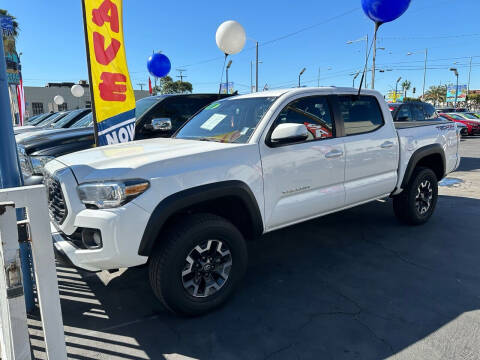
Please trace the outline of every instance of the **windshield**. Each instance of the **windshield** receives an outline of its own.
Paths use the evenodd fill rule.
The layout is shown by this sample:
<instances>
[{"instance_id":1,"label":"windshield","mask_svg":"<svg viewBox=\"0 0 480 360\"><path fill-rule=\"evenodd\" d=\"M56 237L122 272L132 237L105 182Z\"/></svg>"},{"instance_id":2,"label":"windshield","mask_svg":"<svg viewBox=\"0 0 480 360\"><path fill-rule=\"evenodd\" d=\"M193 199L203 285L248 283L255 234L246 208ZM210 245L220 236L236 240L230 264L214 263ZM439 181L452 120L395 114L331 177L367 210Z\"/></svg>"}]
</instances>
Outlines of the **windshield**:
<instances>
[{"instance_id":1,"label":"windshield","mask_svg":"<svg viewBox=\"0 0 480 360\"><path fill-rule=\"evenodd\" d=\"M159 101L159 97L147 97L137 101L136 104L135 115L136 119L138 119L148 110Z\"/></svg>"},{"instance_id":2,"label":"windshield","mask_svg":"<svg viewBox=\"0 0 480 360\"><path fill-rule=\"evenodd\" d=\"M479 119L475 116L471 114L466 113L462 113L461 116L467 119L470 119L477 120Z\"/></svg>"},{"instance_id":3,"label":"windshield","mask_svg":"<svg viewBox=\"0 0 480 360\"><path fill-rule=\"evenodd\" d=\"M450 113L451 114L448 114L450 117L456 120L465 120L465 118L459 115Z\"/></svg>"},{"instance_id":4,"label":"windshield","mask_svg":"<svg viewBox=\"0 0 480 360\"><path fill-rule=\"evenodd\" d=\"M187 139L207 141L212 141L228 143L246 143L265 114L276 99L276 97L254 97L250 98L239 98L241 99L230 98L215 102L206 107L189 121L180 130L175 137L181 139Z\"/></svg>"},{"instance_id":5,"label":"windshield","mask_svg":"<svg viewBox=\"0 0 480 360\"><path fill-rule=\"evenodd\" d=\"M33 125L35 126L39 124L51 116L53 116L55 115L51 113L47 113L42 115L41 115L37 118L36 119L29 123L29 125Z\"/></svg>"},{"instance_id":6,"label":"windshield","mask_svg":"<svg viewBox=\"0 0 480 360\"><path fill-rule=\"evenodd\" d=\"M57 121L67 115L69 113L63 112L62 113L58 113L47 119L39 124L37 125L42 126L48 126L52 125Z\"/></svg>"},{"instance_id":7,"label":"windshield","mask_svg":"<svg viewBox=\"0 0 480 360\"><path fill-rule=\"evenodd\" d=\"M53 124L51 124L52 127L57 128L62 128L84 111L83 109L78 109L80 110L76 110L72 111L67 115L61 119L57 121Z\"/></svg>"},{"instance_id":8,"label":"windshield","mask_svg":"<svg viewBox=\"0 0 480 360\"><path fill-rule=\"evenodd\" d=\"M71 128L80 128L93 126L93 115L91 112L87 115L86 115L69 127Z\"/></svg>"}]
</instances>

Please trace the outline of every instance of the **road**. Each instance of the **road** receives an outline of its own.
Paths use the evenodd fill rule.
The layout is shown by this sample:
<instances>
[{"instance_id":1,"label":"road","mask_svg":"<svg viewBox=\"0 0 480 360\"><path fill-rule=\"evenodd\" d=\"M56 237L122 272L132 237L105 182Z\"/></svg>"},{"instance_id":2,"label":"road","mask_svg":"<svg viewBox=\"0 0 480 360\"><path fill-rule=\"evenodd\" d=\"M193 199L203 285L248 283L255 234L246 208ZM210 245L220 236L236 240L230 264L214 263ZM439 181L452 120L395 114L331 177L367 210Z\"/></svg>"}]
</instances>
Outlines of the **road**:
<instances>
[{"instance_id":1,"label":"road","mask_svg":"<svg viewBox=\"0 0 480 360\"><path fill-rule=\"evenodd\" d=\"M428 224L420 227L410 227L399 224L393 215L391 202L376 202L272 233L249 245L250 262L245 280L233 299L221 309L204 317L190 319L177 317L166 312L156 300L148 286L146 268L130 269L119 275L80 273L70 267L58 266L58 272L68 350L71 359L216 359L220 360L253 359L439 359L480 359L480 136L461 141L461 153L464 158L458 172L448 176L461 181L441 188L436 213ZM40 321L33 316L29 321L32 345L38 358L44 358Z\"/></svg>"}]
</instances>

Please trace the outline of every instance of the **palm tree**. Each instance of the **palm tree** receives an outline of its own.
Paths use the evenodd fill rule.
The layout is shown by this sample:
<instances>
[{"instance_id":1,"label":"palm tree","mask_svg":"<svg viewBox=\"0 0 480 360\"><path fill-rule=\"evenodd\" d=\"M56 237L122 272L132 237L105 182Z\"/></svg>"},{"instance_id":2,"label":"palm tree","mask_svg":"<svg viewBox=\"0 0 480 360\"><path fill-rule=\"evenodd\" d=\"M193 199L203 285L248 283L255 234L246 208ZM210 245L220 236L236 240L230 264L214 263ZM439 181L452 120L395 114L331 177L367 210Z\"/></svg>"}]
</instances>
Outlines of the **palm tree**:
<instances>
[{"instance_id":1,"label":"palm tree","mask_svg":"<svg viewBox=\"0 0 480 360\"><path fill-rule=\"evenodd\" d=\"M7 16L5 17L10 17L12 20L13 27L13 31L11 35L9 36L5 36L2 32L2 34L4 45L6 52L11 52L11 53L15 52L15 39L17 38L19 31L19 25L15 17L8 13L8 11L3 9L0 9L0 17Z\"/></svg>"},{"instance_id":2,"label":"palm tree","mask_svg":"<svg viewBox=\"0 0 480 360\"><path fill-rule=\"evenodd\" d=\"M411 82L407 80L405 80L401 85L402 89L403 87L404 93L404 97L407 97L407 92L410 88L411 86Z\"/></svg>"},{"instance_id":3,"label":"palm tree","mask_svg":"<svg viewBox=\"0 0 480 360\"><path fill-rule=\"evenodd\" d=\"M437 104L441 104L445 102L446 100L446 88L447 87L439 85L441 86L432 86L426 91L424 100L428 100L433 102L435 107Z\"/></svg>"}]
</instances>

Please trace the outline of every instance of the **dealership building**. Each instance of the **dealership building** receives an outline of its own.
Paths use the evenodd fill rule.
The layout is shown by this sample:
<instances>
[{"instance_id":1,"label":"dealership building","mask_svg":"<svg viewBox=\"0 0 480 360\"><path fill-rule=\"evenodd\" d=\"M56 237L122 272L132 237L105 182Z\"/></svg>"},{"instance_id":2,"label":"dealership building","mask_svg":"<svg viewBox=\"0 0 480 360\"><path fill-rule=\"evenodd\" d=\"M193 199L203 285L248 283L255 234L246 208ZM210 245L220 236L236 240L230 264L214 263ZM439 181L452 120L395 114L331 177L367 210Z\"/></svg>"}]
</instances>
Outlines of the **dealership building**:
<instances>
[{"instance_id":1,"label":"dealership building","mask_svg":"<svg viewBox=\"0 0 480 360\"><path fill-rule=\"evenodd\" d=\"M72 82L49 83L44 87L25 86L24 88L26 107L26 117L28 117L52 111L55 112L60 111L71 110L81 108L91 108L91 99L90 90L88 82L84 80L81 80L77 83L84 88L84 95L78 98L73 96L71 92L71 87L76 84ZM149 96L148 91L140 90L134 90L136 100ZM53 98L58 95L63 96L64 102L62 105L55 104Z\"/></svg>"}]
</instances>

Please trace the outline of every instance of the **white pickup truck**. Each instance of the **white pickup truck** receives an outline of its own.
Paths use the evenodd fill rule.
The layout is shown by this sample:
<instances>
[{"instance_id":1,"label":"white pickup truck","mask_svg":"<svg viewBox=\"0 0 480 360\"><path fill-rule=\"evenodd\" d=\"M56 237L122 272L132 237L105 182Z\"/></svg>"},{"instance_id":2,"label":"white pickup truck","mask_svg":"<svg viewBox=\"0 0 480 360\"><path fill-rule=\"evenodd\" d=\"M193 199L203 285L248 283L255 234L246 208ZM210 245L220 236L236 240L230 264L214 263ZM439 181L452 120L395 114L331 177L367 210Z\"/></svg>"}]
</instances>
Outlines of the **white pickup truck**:
<instances>
[{"instance_id":1,"label":"white pickup truck","mask_svg":"<svg viewBox=\"0 0 480 360\"><path fill-rule=\"evenodd\" d=\"M382 95L376 91L364 90L359 97L356 89L327 87L278 90L233 97L212 103L197 114L171 138L145 140L91 149L60 157L46 164L46 176L55 247L77 267L93 271L132 267L148 263L150 281L154 292L167 308L178 313L193 315L204 313L224 303L240 282L247 265L246 240L277 229L385 197L393 197L394 214L403 222L414 225L425 223L434 212L438 193L437 183L459 165L459 134L455 124L438 121L395 125Z\"/></svg>"}]
</instances>

